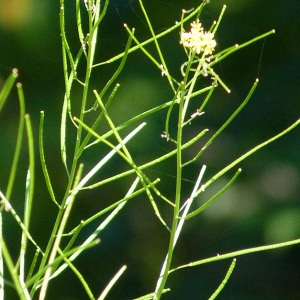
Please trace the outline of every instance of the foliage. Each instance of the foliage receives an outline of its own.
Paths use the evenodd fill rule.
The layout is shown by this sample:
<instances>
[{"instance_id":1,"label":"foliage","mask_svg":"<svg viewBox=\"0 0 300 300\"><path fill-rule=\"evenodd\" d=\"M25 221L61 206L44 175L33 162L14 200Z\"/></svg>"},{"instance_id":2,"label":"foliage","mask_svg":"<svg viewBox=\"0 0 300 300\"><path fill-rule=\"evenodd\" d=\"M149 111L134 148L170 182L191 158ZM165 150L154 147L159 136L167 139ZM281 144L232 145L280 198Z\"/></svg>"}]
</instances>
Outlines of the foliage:
<instances>
[{"instance_id":1,"label":"foliage","mask_svg":"<svg viewBox=\"0 0 300 300\"><path fill-rule=\"evenodd\" d=\"M225 186L201 206L191 211L193 200L202 195L209 186L222 176L229 172L250 155L292 130L300 123L299 119L285 130L266 141L254 147L204 182L205 165L200 168L198 176L188 199L184 199L182 188L183 170L189 165L198 163L200 157L248 103L258 84L258 78L254 83L247 96L222 126L205 142L192 159L185 161L184 151L197 143L208 133L208 129L199 132L187 141L187 132L191 130L195 119L201 118L217 87L222 87L227 93L231 91L215 71L213 66L240 49L249 45L274 33L272 30L240 45L234 45L226 49L216 52L215 34L220 26L226 7L224 6L217 21L206 32L200 22L200 15L209 1L205 1L191 11L182 11L181 20L163 32L156 34L141 0L139 2L152 37L142 42L135 35L135 30L123 24L129 36L124 52L103 62L95 62L100 25L104 20L110 1L76 0L76 18L79 42L81 46L75 55L68 42L66 30L65 1L60 0L60 23L62 44L63 70L65 85L60 134L62 162L68 178L63 199L58 199L47 166L44 143L44 111L40 115L39 138L39 164L35 151L34 137L30 116L25 113L25 102L21 83L17 83L20 111L19 125L16 138L16 145L6 191L0 191L0 196L2 204L0 240L1 252L0 271L3 275L0 280L0 299L4 298L5 286L10 285L16 289L20 299L31 299L38 293L40 299L45 299L50 281L59 276L67 268L71 269L78 278L89 299L104 299L126 270L126 266L122 266L100 294L96 297L83 276L72 262L80 255L84 255L87 250L99 244L99 235L122 210L126 203L141 194L146 195L152 205L154 213L169 235L169 245L157 279L157 284L153 292L137 299L160 299L163 294L169 291L167 287L168 277L174 272L187 267L193 267L218 260L232 258L233 260L223 281L209 299L214 299L227 283L236 263L236 256L283 247L299 243L299 240L247 249L215 256L172 268L172 261L175 247L184 225L189 219L197 217L224 193L237 178L241 171L240 167ZM117 81L130 54L141 50L149 60L155 65L163 80L167 81L173 96L172 99L139 114L120 124L115 123L109 109L120 86ZM132 182L123 198L112 200L111 204L99 211L91 211L89 218L81 222L71 232L66 232L66 226L78 195L88 189L100 189L105 185L112 183L116 185L121 178L130 178ZM39 246L29 229L33 204L35 184L35 169L40 163L50 198L56 207L57 215L45 249ZM162 137L174 147L171 151L143 164L138 163L128 144L137 143L139 136L146 125L145 118L160 111L166 111L165 127L162 131ZM10 204L22 148L22 141L25 137L27 141L28 162L23 217ZM187 58L178 67L182 73L180 79L172 75L160 45L160 39L175 31L180 32L179 42ZM160 179L151 180L146 174L147 169L159 164L170 158L176 158L176 185L168 189L175 191L172 199L163 194L157 186ZM18 260L14 262L3 234L2 219L10 213L21 230L20 250ZM101 89L92 91L94 99L91 104L91 78L103 65L119 63L113 75ZM97 173L114 160L116 156L121 157L128 170L91 184ZM88 148L96 147L100 144L105 145L108 152L89 170L84 169L84 154ZM19 75L15 68L11 75L6 81L0 93L0 113ZM77 245L82 229L93 222L98 224L92 233L85 237L85 241ZM169 207L171 222L167 221L159 209L161 200ZM76 88L81 90L80 106L74 101L72 92ZM85 73L82 77L78 70L81 64L85 65ZM67 137L75 132L74 143L69 143ZM177 128L172 127L171 120L175 115L177 120ZM196 102L198 108L192 112L190 102ZM99 128L104 124L109 128L101 134ZM199 81L209 83L203 88L198 88ZM35 250L35 255L31 257L28 250L32 246ZM155 54L148 50L147 45L154 45ZM5 266L9 272L11 280L6 279ZM90 113L99 110L93 120Z\"/></svg>"}]
</instances>

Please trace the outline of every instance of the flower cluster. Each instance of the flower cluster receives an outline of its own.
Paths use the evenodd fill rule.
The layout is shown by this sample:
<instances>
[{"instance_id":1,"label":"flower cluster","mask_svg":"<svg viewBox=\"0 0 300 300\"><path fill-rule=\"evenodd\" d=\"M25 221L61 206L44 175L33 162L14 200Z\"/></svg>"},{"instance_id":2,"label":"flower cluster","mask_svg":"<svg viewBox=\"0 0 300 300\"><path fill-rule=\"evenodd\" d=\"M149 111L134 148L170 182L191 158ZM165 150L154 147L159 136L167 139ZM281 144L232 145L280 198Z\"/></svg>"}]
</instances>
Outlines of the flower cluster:
<instances>
[{"instance_id":1,"label":"flower cluster","mask_svg":"<svg viewBox=\"0 0 300 300\"><path fill-rule=\"evenodd\" d=\"M216 42L214 38L214 34L210 32L206 32L204 31L202 26L198 19L197 20L191 23L191 31L189 32L183 32L181 35L181 39L180 43L183 44L184 47L189 48L196 52L197 54L204 53L205 56L210 56L215 49L216 45Z\"/></svg>"}]
</instances>

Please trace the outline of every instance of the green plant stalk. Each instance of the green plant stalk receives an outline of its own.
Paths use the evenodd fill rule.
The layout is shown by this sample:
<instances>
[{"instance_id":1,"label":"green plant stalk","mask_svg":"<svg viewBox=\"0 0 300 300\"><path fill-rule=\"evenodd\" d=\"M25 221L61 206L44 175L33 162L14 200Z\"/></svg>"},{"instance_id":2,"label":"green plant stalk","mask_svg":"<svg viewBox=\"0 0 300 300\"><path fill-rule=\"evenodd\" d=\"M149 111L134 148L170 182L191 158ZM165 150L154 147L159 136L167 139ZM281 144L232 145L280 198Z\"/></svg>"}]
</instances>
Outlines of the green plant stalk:
<instances>
[{"instance_id":1,"label":"green plant stalk","mask_svg":"<svg viewBox=\"0 0 300 300\"><path fill-rule=\"evenodd\" d=\"M115 275L108 284L105 288L101 294L97 299L98 300L104 300L109 292L115 284L117 281L125 271L127 268L127 266L125 265L121 267L121 268Z\"/></svg>"},{"instance_id":2,"label":"green plant stalk","mask_svg":"<svg viewBox=\"0 0 300 300\"><path fill-rule=\"evenodd\" d=\"M81 6L81 2L80 0L76 0L76 19L78 32L78 36L81 44L81 47L86 57L85 47L85 43L86 43L84 36L82 25L81 15L81 11L80 6Z\"/></svg>"},{"instance_id":3,"label":"green plant stalk","mask_svg":"<svg viewBox=\"0 0 300 300\"><path fill-rule=\"evenodd\" d=\"M167 141L170 139L169 126L171 114L173 110L173 108L178 99L177 98L179 93L178 92L180 88L180 86L179 85L178 90L176 94L171 102L171 104L167 112L167 114L165 124L165 134Z\"/></svg>"},{"instance_id":4,"label":"green plant stalk","mask_svg":"<svg viewBox=\"0 0 300 300\"><path fill-rule=\"evenodd\" d=\"M58 208L60 208L60 206L57 202L56 199L52 186L45 159L44 148L44 136L43 132L44 124L44 111L41 111L40 113L40 117L39 136L39 147L40 159L43 172L45 180L48 190L51 200L53 201Z\"/></svg>"},{"instance_id":5,"label":"green plant stalk","mask_svg":"<svg viewBox=\"0 0 300 300\"><path fill-rule=\"evenodd\" d=\"M77 155L80 156L85 149L96 144L101 141L95 140L97 141L92 142L88 145L87 145L90 140L92 136L92 135L89 131L88 133L81 144L80 148L78 151ZM107 109L110 105L117 91L120 86L119 84L116 84L106 103L106 107ZM96 131L103 117L103 113L100 113L99 115L91 127L92 132L93 131Z\"/></svg>"},{"instance_id":6,"label":"green plant stalk","mask_svg":"<svg viewBox=\"0 0 300 300\"><path fill-rule=\"evenodd\" d=\"M17 140L15 148L14 156L10 174L9 177L8 183L5 195L7 199L10 199L16 175L17 168L20 156L22 141L24 130L24 126L25 120L24 121L25 110L25 103L23 91L22 86L19 82L17 86L18 95L20 108L19 127L18 126Z\"/></svg>"},{"instance_id":7,"label":"green plant stalk","mask_svg":"<svg viewBox=\"0 0 300 300\"><path fill-rule=\"evenodd\" d=\"M185 218L189 211L192 203L194 199L196 196L196 192L200 185L202 179L204 175L205 169L206 171L206 167L204 164L201 169L198 177L195 184L191 194L190 196L182 206L179 211L184 210L180 218L178 215L179 220L178 225L176 229L173 248L175 248L175 246L177 242L182 229L185 221Z\"/></svg>"},{"instance_id":8,"label":"green plant stalk","mask_svg":"<svg viewBox=\"0 0 300 300\"><path fill-rule=\"evenodd\" d=\"M221 18L222 19L225 12L227 6L225 5L223 5L221 12L219 16L218 20L214 26L213 24L213 28L212 31L210 30L215 36L215 32L216 33L219 26L221 22Z\"/></svg>"},{"instance_id":9,"label":"green plant stalk","mask_svg":"<svg viewBox=\"0 0 300 300\"><path fill-rule=\"evenodd\" d=\"M98 28L99 25L106 12L109 1L105 0L105 3L100 17L99 18L100 12L100 0L97 0L94 11L88 10L89 29L88 46L89 44L87 56L86 71L85 79L84 83L82 101L81 100L80 120L83 121L84 119L84 113L86 109L86 104L89 87L90 78L91 76L97 40ZM79 147L81 142L81 134L82 130L80 125L77 130L77 142L75 148L76 151Z\"/></svg>"},{"instance_id":10,"label":"green plant stalk","mask_svg":"<svg viewBox=\"0 0 300 300\"><path fill-rule=\"evenodd\" d=\"M183 66L187 64L185 72L181 74L183 74L184 78L183 82L179 86L178 90L173 100L173 102L168 111L166 119L165 128L165 132L168 139L169 137L169 121L170 117L173 107L174 103L177 102L179 103L178 97L183 97L184 104L183 107L183 111L182 116L183 114L182 127L186 126L184 121L187 109L189 102L192 97L194 86L200 71L201 66L201 62L199 61L197 69L192 79L188 82L188 80L189 74L192 69L192 65L195 57L195 52L191 51L188 55L189 59L188 59L187 63L183 64ZM203 92L208 91L214 87L212 86L207 87L209 88L202 89L198 92ZM190 86L189 90L186 96L182 96L185 94L185 90L189 87L187 86ZM183 85L184 87L184 91L179 91L182 87Z\"/></svg>"},{"instance_id":11,"label":"green plant stalk","mask_svg":"<svg viewBox=\"0 0 300 300\"><path fill-rule=\"evenodd\" d=\"M184 121L191 96L194 90L196 82L198 78L201 73L202 62L200 59L197 68L193 77L190 82L185 85L188 86L189 86L187 96L184 102L184 104L182 108L183 110L182 115L183 113L183 117L182 124L184 124ZM185 81L187 81L189 72L188 71L185 75Z\"/></svg>"},{"instance_id":12,"label":"green plant stalk","mask_svg":"<svg viewBox=\"0 0 300 300\"><path fill-rule=\"evenodd\" d=\"M177 140L176 138L177 143L176 154L176 175L175 206L173 209L173 217L171 230L168 250L166 259L162 267L156 287L154 297L153 299L156 300L160 299L162 293L166 283L168 277L169 271L171 265L174 247L175 243L176 231L178 224L179 220L178 218L180 210L181 192L182 165L182 135L184 119L183 111L184 99L184 94L185 86L183 82L179 94L181 98L179 104L178 123Z\"/></svg>"},{"instance_id":13,"label":"green plant stalk","mask_svg":"<svg viewBox=\"0 0 300 300\"><path fill-rule=\"evenodd\" d=\"M185 217L186 220L197 215L209 206L216 200L218 199L220 195L224 193L233 183L237 178L239 174L240 174L242 170L239 168L238 170L230 181L218 192L210 199L206 202L200 207L191 213L186 216Z\"/></svg>"},{"instance_id":14,"label":"green plant stalk","mask_svg":"<svg viewBox=\"0 0 300 300\"><path fill-rule=\"evenodd\" d=\"M1 241L0 241L2 253L5 262L9 272L12 278L14 286L18 294L20 300L30 300L31 298L29 297L27 289L24 287L24 283L22 284L17 273L17 270L14 265L8 249L4 239L2 235L1 237Z\"/></svg>"},{"instance_id":15,"label":"green plant stalk","mask_svg":"<svg viewBox=\"0 0 300 300\"><path fill-rule=\"evenodd\" d=\"M227 283L235 267L236 263L236 259L234 258L225 276L225 277L222 282L217 289L209 299L210 300L214 300L219 294Z\"/></svg>"},{"instance_id":16,"label":"green plant stalk","mask_svg":"<svg viewBox=\"0 0 300 300\"><path fill-rule=\"evenodd\" d=\"M204 113L203 110L210 99L215 89L216 85L216 81L215 79L212 85L211 85L208 93L201 105L194 115L194 116L192 115L190 119L189 119L184 123L184 127L185 126L189 124L190 124L193 119ZM195 93L192 93L191 96L193 98Z\"/></svg>"},{"instance_id":17,"label":"green plant stalk","mask_svg":"<svg viewBox=\"0 0 300 300\"><path fill-rule=\"evenodd\" d=\"M218 255L205 259L186 264L180 266L170 270L169 273L171 273L180 269L191 267L199 266L200 265L217 261L224 260L230 258L235 258L239 256L253 253L271 250L298 244L300 244L300 239L296 239L291 241L279 243L263 246L256 247L240 250L224 254Z\"/></svg>"},{"instance_id":18,"label":"green plant stalk","mask_svg":"<svg viewBox=\"0 0 300 300\"><path fill-rule=\"evenodd\" d=\"M21 248L19 257L20 267L20 273L19 277L21 282L24 282L25 276L25 256L27 247L28 237L29 228L31 217L32 206L33 200L34 187L35 173L34 168L35 170L35 166L34 145L32 127L30 117L27 113L25 116L25 122L27 134L28 145L29 163L29 167L26 180L25 200L24 215L24 219L23 223L24 223L25 230L22 231L21 242Z\"/></svg>"},{"instance_id":19,"label":"green plant stalk","mask_svg":"<svg viewBox=\"0 0 300 300\"><path fill-rule=\"evenodd\" d=\"M10 203L6 198L4 194L0 191L0 195L1 203L3 203L6 211L10 212L12 216L18 224L22 230L22 232L25 232L27 236L27 237L33 244L41 253L43 256L44 254L41 249L30 234L26 227L25 226L22 222L20 218L17 214L15 210L13 208Z\"/></svg>"},{"instance_id":20,"label":"green plant stalk","mask_svg":"<svg viewBox=\"0 0 300 300\"><path fill-rule=\"evenodd\" d=\"M212 68L211 70L210 66L208 69L210 74L213 75L213 76L216 80L223 88L227 93L231 93L231 91L222 80L219 76L219 75L214 72Z\"/></svg>"},{"instance_id":21,"label":"green plant stalk","mask_svg":"<svg viewBox=\"0 0 300 300\"><path fill-rule=\"evenodd\" d=\"M212 56L212 60L210 64L210 67L218 63L233 53L243 48L248 46L253 43L262 39L270 35L275 33L275 30L273 29L269 31L240 45L238 44L235 45L226 49L225 49L217 54Z\"/></svg>"},{"instance_id":22,"label":"green plant stalk","mask_svg":"<svg viewBox=\"0 0 300 300\"><path fill-rule=\"evenodd\" d=\"M79 271L70 260L66 257L61 249L58 249L58 251L59 255L63 257L64 260L68 266L73 272L77 277L81 283L89 298L89 299L94 300L95 300L95 297L94 297L92 292L86 281L82 275Z\"/></svg>"},{"instance_id":23,"label":"green plant stalk","mask_svg":"<svg viewBox=\"0 0 300 300\"><path fill-rule=\"evenodd\" d=\"M73 121L72 117L71 106L71 102L70 95L73 82L77 75L72 71L68 77L67 57L65 52L66 50L64 43L64 39L62 43L63 71L65 79L65 87L66 91L64 96L62 112L60 131L61 157L68 176L70 177L69 171L67 163L66 135L67 117L69 115L71 121ZM74 66L76 69L83 52L81 48L79 51L74 63ZM62 12L65 10L61 10L61 19L64 19ZM64 29L61 24L61 33ZM83 85L85 84L79 82Z\"/></svg>"},{"instance_id":24,"label":"green plant stalk","mask_svg":"<svg viewBox=\"0 0 300 300\"><path fill-rule=\"evenodd\" d=\"M83 222L85 221L81 221L78 226L74 227L76 228L70 231L72 232L62 234L64 237L71 236L71 237L67 245L64 249L63 251L65 252L70 250L77 238L80 232L83 227Z\"/></svg>"},{"instance_id":25,"label":"green plant stalk","mask_svg":"<svg viewBox=\"0 0 300 300\"><path fill-rule=\"evenodd\" d=\"M24 282L25 276L25 259L27 247L28 238L27 237L27 233L29 230L29 225L30 215L31 209L27 209L33 205L31 205L29 197L28 197L30 185L29 183L31 178L31 174L29 169L27 173L26 184L26 188L25 192L26 196L25 195L24 216L24 227L27 229L22 231L21 240L21 246L17 266L19 265L19 276L21 281Z\"/></svg>"},{"instance_id":26,"label":"green plant stalk","mask_svg":"<svg viewBox=\"0 0 300 300\"><path fill-rule=\"evenodd\" d=\"M139 0L139 3L146 20L153 39L153 41L157 50L161 62L162 63L158 65L162 68L168 79L169 84L175 94L175 90L172 79L171 78L165 61L164 56L163 56L155 34L151 23L147 13L144 7L142 0Z\"/></svg>"},{"instance_id":27,"label":"green plant stalk","mask_svg":"<svg viewBox=\"0 0 300 300\"><path fill-rule=\"evenodd\" d=\"M40 253L39 249L36 249L36 251L29 270L28 273L28 275L26 279L26 283L29 279L31 279L33 272L37 262L38 257Z\"/></svg>"},{"instance_id":28,"label":"green plant stalk","mask_svg":"<svg viewBox=\"0 0 300 300\"><path fill-rule=\"evenodd\" d=\"M3 86L0 91L0 112L1 112L8 97L15 82L18 76L18 70L14 68L12 71L12 72L5 82Z\"/></svg>"},{"instance_id":29,"label":"green plant stalk","mask_svg":"<svg viewBox=\"0 0 300 300\"><path fill-rule=\"evenodd\" d=\"M71 50L67 41L65 30L61 30L61 32L62 42L64 46L63 51L63 58L65 69L65 81L68 82L68 76L67 59L68 57L71 68L73 77L75 78L77 77L76 70L77 67L75 63L72 55ZM60 23L61 28L65 29L64 22L65 18L64 11L64 1L61 1L61 5L60 10L61 8L60 19ZM70 90L67 90L67 94L69 94ZM68 86L68 83L67 85L66 83L66 87Z\"/></svg>"},{"instance_id":30,"label":"green plant stalk","mask_svg":"<svg viewBox=\"0 0 300 300\"><path fill-rule=\"evenodd\" d=\"M69 48L65 34L65 19L64 10L65 12L64 0L60 0L60 28L62 39L62 58L63 70L65 85L65 94L63 104L60 135L61 143L61 153L62 161L65 167L67 174L69 174L67 163L66 144L66 127L67 119L68 107L70 103L70 93L73 80L76 75L75 71L77 66L72 67L75 69L68 77L68 69L67 50Z\"/></svg>"}]
</instances>

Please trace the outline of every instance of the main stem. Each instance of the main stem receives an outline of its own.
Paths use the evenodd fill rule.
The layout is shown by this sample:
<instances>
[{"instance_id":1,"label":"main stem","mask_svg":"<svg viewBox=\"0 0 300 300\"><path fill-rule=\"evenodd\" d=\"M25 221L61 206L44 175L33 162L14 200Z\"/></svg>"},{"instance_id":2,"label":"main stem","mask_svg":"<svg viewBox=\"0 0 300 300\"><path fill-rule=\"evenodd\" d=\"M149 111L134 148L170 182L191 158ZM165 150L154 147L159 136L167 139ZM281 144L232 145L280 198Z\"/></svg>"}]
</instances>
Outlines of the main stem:
<instances>
[{"instance_id":1,"label":"main stem","mask_svg":"<svg viewBox=\"0 0 300 300\"><path fill-rule=\"evenodd\" d=\"M183 107L184 99L184 88L185 84L183 83L181 84L180 95L179 109L178 120L177 145L177 160L176 181L176 185L175 206L173 212L173 219L170 238L168 252L161 271L160 276L158 280L156 289L153 300L157 300L160 299L162 293L166 283L168 277L172 259L175 243L176 230L178 225L180 208L181 192L182 165L182 154L181 156L182 148L182 134L184 119Z\"/></svg>"}]
</instances>

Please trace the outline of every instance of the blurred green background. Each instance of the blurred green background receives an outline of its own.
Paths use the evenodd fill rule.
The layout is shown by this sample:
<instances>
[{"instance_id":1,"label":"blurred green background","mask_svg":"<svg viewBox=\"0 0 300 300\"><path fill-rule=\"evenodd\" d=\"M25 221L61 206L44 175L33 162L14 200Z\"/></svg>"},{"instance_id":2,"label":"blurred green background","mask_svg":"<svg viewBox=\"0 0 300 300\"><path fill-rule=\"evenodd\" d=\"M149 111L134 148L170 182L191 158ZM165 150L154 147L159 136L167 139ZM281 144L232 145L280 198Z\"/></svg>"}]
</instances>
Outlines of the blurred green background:
<instances>
[{"instance_id":1,"label":"blurred green background","mask_svg":"<svg viewBox=\"0 0 300 300\"><path fill-rule=\"evenodd\" d=\"M282 130L299 118L300 104L300 6L297 0L273 1L212 0L201 15L201 21L207 29L217 17L224 3L228 7L216 36L218 50L245 41L274 28L275 34L236 53L214 68L233 92L228 95L219 87L204 115L191 125L191 137L204 128L209 128L211 133L215 132L245 97L257 76L261 81L249 104L197 163L184 174L185 195L189 195L202 163L207 165L206 179L249 149ZM175 253L173 266L231 251L300 237L300 129L295 130L240 164L243 171L236 183L214 205L186 224ZM0 86L14 67L18 68L25 93L27 109L34 123L37 143L39 111L45 110L46 157L58 200L62 197L66 183L66 177L59 154L59 123L64 92L59 25L59 1L31 0L0 0ZM96 296L122 264L129 267L107 299L131 299L153 291L167 247L167 233L156 218L146 197L142 196L129 203L118 217L100 236L101 244L80 257L75 264L84 273ZM218 299L300 299L300 246L239 257L233 275ZM121 86L111 110L117 124L142 111L170 99L172 93L158 71L141 53L135 53L129 57L128 65L119 79ZM111 0L107 16L100 28L97 61L103 61L123 51L127 38L123 23L136 28L136 35L142 40L150 36L137 0ZM167 284L172 290L164 299L208 299L223 278L231 261L224 261L180 271L171 275ZM19 111L16 93L13 93L0 118L0 190L5 190L14 147ZM123 197L131 181L125 180L119 183L81 194L76 203L69 225L70 229L94 212ZM136 162L145 162L169 150L171 146L159 136L164 129L165 111L147 120L148 126L136 143L130 143ZM33 236L45 248L56 211L48 196L38 162L32 228ZM156 31L160 32L180 19L182 8L189 9L197 5L199 1L143 0ZM86 299L85 293L73 273L68 271L50 284L48 299ZM180 77L179 68L186 58L178 41L178 34L174 33L161 41L171 72ZM151 178L161 177L160 187L169 197L173 196L175 165L173 160L152 169L146 173ZM28 153L24 150L16 189L11 200L17 211L22 212ZM4 232L11 250L18 254L19 238L12 218L8 214L4 220ZM67 6L67 34L74 51L79 47L74 19L75 0ZM96 70L91 87L101 89L118 64L114 64ZM89 150L84 157L87 171L105 153L103 149ZM117 159L103 174L99 174L98 180L125 169L121 161ZM203 195L207 198L225 184L229 177L218 181ZM185 153L185 159L192 158L202 144L201 140L196 146ZM163 216L169 221L168 208L159 202ZM83 232L81 240L98 225L94 223ZM12 291L8 299L16 299ZM204 202L202 198L197 200L199 205ZM80 100L79 92L73 98Z\"/></svg>"}]
</instances>

